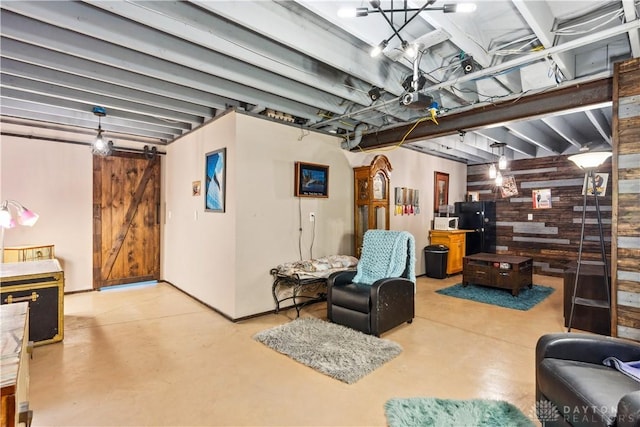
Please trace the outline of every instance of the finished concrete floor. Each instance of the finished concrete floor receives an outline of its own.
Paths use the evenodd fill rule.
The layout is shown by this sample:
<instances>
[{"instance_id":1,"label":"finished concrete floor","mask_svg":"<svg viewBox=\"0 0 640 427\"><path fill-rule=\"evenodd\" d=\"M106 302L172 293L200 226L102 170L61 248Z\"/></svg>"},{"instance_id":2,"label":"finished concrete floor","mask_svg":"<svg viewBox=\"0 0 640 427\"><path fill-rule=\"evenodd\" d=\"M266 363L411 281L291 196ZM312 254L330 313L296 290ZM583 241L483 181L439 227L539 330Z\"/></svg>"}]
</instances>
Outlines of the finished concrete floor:
<instances>
[{"instance_id":1,"label":"finished concrete floor","mask_svg":"<svg viewBox=\"0 0 640 427\"><path fill-rule=\"evenodd\" d=\"M544 333L564 331L562 308L562 279L535 275L534 283L557 288L551 296L529 311L513 310L436 294L435 290L457 283L462 277L458 275L442 280L420 277L417 282L416 317L413 322L393 329L382 336L400 344L405 350L397 357L352 385L346 384L319 373L253 340L254 333L295 319L294 309L233 323L166 283L155 285L67 295L65 299L65 337L63 342L35 348L31 362L30 405L34 413L32 426L386 426L383 404L393 397L485 398L510 401L530 417L535 404L534 353L536 341ZM324 302L304 308L301 315L326 318Z\"/></svg>"}]
</instances>

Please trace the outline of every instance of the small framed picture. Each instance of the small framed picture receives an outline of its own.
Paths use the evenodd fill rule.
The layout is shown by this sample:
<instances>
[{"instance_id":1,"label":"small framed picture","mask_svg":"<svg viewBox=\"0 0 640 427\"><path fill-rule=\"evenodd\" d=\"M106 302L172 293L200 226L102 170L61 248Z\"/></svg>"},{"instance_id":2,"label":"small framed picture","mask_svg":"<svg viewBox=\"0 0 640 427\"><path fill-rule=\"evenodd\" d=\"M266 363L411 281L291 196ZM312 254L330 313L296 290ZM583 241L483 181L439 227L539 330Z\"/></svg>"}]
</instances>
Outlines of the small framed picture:
<instances>
[{"instance_id":1,"label":"small framed picture","mask_svg":"<svg viewBox=\"0 0 640 427\"><path fill-rule=\"evenodd\" d=\"M329 166L311 163L295 162L295 184L294 195L297 197L307 197L328 198L328 192Z\"/></svg>"},{"instance_id":2,"label":"small framed picture","mask_svg":"<svg viewBox=\"0 0 640 427\"><path fill-rule=\"evenodd\" d=\"M193 181L192 184L192 195L195 196L199 196L201 193L201 181Z\"/></svg>"},{"instance_id":3,"label":"small framed picture","mask_svg":"<svg viewBox=\"0 0 640 427\"><path fill-rule=\"evenodd\" d=\"M548 209L552 207L551 194L551 189L541 189L537 190L532 190L532 195L533 209Z\"/></svg>"},{"instance_id":4,"label":"small framed picture","mask_svg":"<svg viewBox=\"0 0 640 427\"><path fill-rule=\"evenodd\" d=\"M449 174L435 171L434 176L434 212L438 212L440 206L444 205L448 205L449 183Z\"/></svg>"},{"instance_id":5,"label":"small framed picture","mask_svg":"<svg viewBox=\"0 0 640 427\"><path fill-rule=\"evenodd\" d=\"M589 177L589 173L585 174L582 192L582 195L585 195L585 191L587 195L605 196L608 181L609 173L594 173L595 175L593 178ZM595 182L595 194L594 191L594 180Z\"/></svg>"},{"instance_id":6,"label":"small framed picture","mask_svg":"<svg viewBox=\"0 0 640 427\"><path fill-rule=\"evenodd\" d=\"M226 147L218 150L207 153L205 163L205 211L212 212L225 212L225 196L226 174Z\"/></svg>"}]
</instances>

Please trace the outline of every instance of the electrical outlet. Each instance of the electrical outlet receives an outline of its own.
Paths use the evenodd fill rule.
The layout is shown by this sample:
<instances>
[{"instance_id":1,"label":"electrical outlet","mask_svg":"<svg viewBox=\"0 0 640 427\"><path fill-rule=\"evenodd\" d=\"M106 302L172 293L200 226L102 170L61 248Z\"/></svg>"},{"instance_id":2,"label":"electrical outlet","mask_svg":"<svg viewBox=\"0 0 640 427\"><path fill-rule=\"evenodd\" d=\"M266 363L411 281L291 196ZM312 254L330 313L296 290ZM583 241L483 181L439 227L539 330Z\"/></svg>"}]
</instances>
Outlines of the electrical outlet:
<instances>
[{"instance_id":1,"label":"electrical outlet","mask_svg":"<svg viewBox=\"0 0 640 427\"><path fill-rule=\"evenodd\" d=\"M527 219L530 221L534 220L533 219L533 214L529 213Z\"/></svg>"},{"instance_id":2,"label":"electrical outlet","mask_svg":"<svg viewBox=\"0 0 640 427\"><path fill-rule=\"evenodd\" d=\"M315 222L315 214L316 213L312 212L310 213L309 214L309 221L311 222Z\"/></svg>"}]
</instances>

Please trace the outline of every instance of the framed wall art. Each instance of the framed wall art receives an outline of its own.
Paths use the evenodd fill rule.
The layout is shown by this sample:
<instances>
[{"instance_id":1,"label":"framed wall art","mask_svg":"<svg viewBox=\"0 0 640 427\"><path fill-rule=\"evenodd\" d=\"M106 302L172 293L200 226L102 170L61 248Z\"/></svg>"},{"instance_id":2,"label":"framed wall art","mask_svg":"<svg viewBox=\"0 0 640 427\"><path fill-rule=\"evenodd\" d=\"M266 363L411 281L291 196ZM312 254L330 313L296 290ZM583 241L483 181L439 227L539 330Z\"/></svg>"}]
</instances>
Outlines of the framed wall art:
<instances>
[{"instance_id":1,"label":"framed wall art","mask_svg":"<svg viewBox=\"0 0 640 427\"><path fill-rule=\"evenodd\" d=\"M309 197L328 198L328 192L329 166L317 164L300 162L295 162L295 186L294 195L297 197Z\"/></svg>"},{"instance_id":2,"label":"framed wall art","mask_svg":"<svg viewBox=\"0 0 640 427\"><path fill-rule=\"evenodd\" d=\"M510 175L503 178L503 183L500 188L501 194L503 198L514 196L518 194L518 190L516 181L514 176Z\"/></svg>"},{"instance_id":3,"label":"framed wall art","mask_svg":"<svg viewBox=\"0 0 640 427\"><path fill-rule=\"evenodd\" d=\"M596 189L595 194L597 196L605 196L607 187L609 174L607 173L595 173L595 177L592 179L587 172L585 175L582 192L582 195L585 195L585 191L587 195L594 195L594 187L593 180L595 180L595 185Z\"/></svg>"},{"instance_id":4,"label":"framed wall art","mask_svg":"<svg viewBox=\"0 0 640 427\"><path fill-rule=\"evenodd\" d=\"M532 189L532 195L533 209L550 209L552 206L551 189Z\"/></svg>"},{"instance_id":5,"label":"framed wall art","mask_svg":"<svg viewBox=\"0 0 640 427\"><path fill-rule=\"evenodd\" d=\"M201 181L193 181L192 184L192 195L195 196L199 196L201 193Z\"/></svg>"},{"instance_id":6,"label":"framed wall art","mask_svg":"<svg viewBox=\"0 0 640 427\"><path fill-rule=\"evenodd\" d=\"M449 174L444 173L436 171L434 175L434 212L438 212L441 205L448 205L449 181Z\"/></svg>"},{"instance_id":7,"label":"framed wall art","mask_svg":"<svg viewBox=\"0 0 640 427\"><path fill-rule=\"evenodd\" d=\"M218 150L207 153L205 163L205 211L212 212L225 212L226 160L226 147Z\"/></svg>"}]
</instances>

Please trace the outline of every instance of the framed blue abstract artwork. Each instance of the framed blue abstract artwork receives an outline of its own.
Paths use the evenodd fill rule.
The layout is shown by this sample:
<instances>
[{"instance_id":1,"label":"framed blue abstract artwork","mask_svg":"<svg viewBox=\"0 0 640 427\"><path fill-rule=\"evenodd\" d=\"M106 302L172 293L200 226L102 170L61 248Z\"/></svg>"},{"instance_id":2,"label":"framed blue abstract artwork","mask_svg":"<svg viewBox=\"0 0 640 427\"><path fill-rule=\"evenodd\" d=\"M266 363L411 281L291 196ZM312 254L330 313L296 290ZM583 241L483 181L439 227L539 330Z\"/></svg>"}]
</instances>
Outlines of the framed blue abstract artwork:
<instances>
[{"instance_id":1,"label":"framed blue abstract artwork","mask_svg":"<svg viewBox=\"0 0 640 427\"><path fill-rule=\"evenodd\" d=\"M225 212L225 195L226 173L226 147L218 150L210 152L206 154L205 176L205 211L214 212Z\"/></svg>"}]
</instances>

